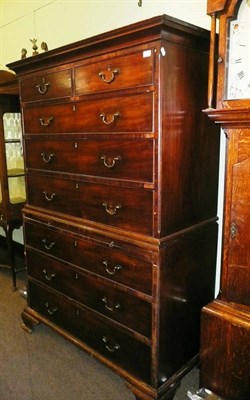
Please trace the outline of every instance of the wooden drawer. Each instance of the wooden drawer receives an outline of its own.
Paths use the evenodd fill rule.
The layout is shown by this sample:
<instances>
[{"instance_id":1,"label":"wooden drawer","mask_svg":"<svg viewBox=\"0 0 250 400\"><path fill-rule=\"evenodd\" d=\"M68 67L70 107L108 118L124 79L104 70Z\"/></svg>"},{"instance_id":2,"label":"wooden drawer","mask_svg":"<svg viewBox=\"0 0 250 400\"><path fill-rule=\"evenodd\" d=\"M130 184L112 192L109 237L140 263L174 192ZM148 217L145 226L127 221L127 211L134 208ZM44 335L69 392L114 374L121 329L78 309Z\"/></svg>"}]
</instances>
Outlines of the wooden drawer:
<instances>
[{"instance_id":1,"label":"wooden drawer","mask_svg":"<svg viewBox=\"0 0 250 400\"><path fill-rule=\"evenodd\" d=\"M76 270L64 263L29 252L27 256L28 275L53 288L69 297L98 312L145 336L150 338L151 334L151 304L116 288L106 282L102 278L92 277Z\"/></svg>"},{"instance_id":2,"label":"wooden drawer","mask_svg":"<svg viewBox=\"0 0 250 400\"><path fill-rule=\"evenodd\" d=\"M36 105L30 105L23 108L24 128L26 134L33 134L42 133L46 134L53 133L110 132L124 133L133 132L152 132L153 128L152 112L153 108L152 104L153 96L152 92L133 95L115 97L74 103L56 104L48 106Z\"/></svg>"},{"instance_id":3,"label":"wooden drawer","mask_svg":"<svg viewBox=\"0 0 250 400\"><path fill-rule=\"evenodd\" d=\"M26 158L26 168L46 170L59 171L69 173L106 177L112 178L146 182L152 182L153 178L153 141L144 139L124 140L120 141L112 139L65 139L45 139L40 137L37 139L31 138L25 140Z\"/></svg>"},{"instance_id":4,"label":"wooden drawer","mask_svg":"<svg viewBox=\"0 0 250 400\"><path fill-rule=\"evenodd\" d=\"M111 57L104 60L99 58L89 63L75 67L75 92L77 95L100 92L106 91L123 89L131 87L149 85L153 84L154 51L154 49L149 49L147 50L141 50L134 53L117 57Z\"/></svg>"},{"instance_id":5,"label":"wooden drawer","mask_svg":"<svg viewBox=\"0 0 250 400\"><path fill-rule=\"evenodd\" d=\"M101 246L100 242L93 242L80 238L73 234L57 231L42 225L24 222L26 246L41 251L46 254L60 259L91 272L97 274L115 282L145 293L151 295L152 291L152 264L141 259L130 256L122 252L114 250L104 243ZM33 266L38 265L40 258L28 250L28 265Z\"/></svg>"},{"instance_id":6,"label":"wooden drawer","mask_svg":"<svg viewBox=\"0 0 250 400\"><path fill-rule=\"evenodd\" d=\"M150 370L151 348L122 332L117 328L100 318L95 314L83 309L74 302L64 296L43 287L29 280L28 286L29 292L29 306L55 324L84 342L89 346L116 364L149 383L150 375Z\"/></svg>"},{"instance_id":7,"label":"wooden drawer","mask_svg":"<svg viewBox=\"0 0 250 400\"><path fill-rule=\"evenodd\" d=\"M72 95L71 74L71 69L62 70L54 72L46 71L45 70L43 74L32 77L25 78L20 80L21 90L21 99L23 102L47 100L48 99L68 97Z\"/></svg>"},{"instance_id":8,"label":"wooden drawer","mask_svg":"<svg viewBox=\"0 0 250 400\"><path fill-rule=\"evenodd\" d=\"M144 189L129 188L118 186L85 182L43 175L27 174L28 204L46 209L47 210L54 211L93 221L139 233L152 235L152 227L153 191Z\"/></svg>"}]
</instances>

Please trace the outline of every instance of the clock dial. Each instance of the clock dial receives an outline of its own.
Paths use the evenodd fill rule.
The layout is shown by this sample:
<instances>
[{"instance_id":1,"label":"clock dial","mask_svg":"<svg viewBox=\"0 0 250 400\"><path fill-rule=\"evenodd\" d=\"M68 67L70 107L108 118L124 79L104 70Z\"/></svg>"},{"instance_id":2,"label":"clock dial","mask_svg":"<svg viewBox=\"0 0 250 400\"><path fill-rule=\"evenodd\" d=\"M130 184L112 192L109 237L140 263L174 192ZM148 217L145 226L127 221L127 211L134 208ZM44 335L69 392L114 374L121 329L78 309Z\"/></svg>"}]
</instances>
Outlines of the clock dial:
<instances>
[{"instance_id":1,"label":"clock dial","mask_svg":"<svg viewBox=\"0 0 250 400\"><path fill-rule=\"evenodd\" d=\"M236 19L232 20L229 25L229 50L227 70L227 99L237 99L250 98L250 0L243 0L239 9Z\"/></svg>"}]
</instances>

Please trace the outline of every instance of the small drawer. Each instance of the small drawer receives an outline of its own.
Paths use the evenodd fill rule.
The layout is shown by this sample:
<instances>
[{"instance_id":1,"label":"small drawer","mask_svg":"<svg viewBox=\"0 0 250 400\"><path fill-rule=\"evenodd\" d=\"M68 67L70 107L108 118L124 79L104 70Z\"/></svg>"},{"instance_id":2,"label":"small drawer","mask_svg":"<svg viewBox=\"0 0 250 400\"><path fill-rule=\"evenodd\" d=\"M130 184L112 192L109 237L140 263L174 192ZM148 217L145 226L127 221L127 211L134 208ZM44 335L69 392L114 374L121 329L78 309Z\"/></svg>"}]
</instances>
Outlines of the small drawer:
<instances>
[{"instance_id":1,"label":"small drawer","mask_svg":"<svg viewBox=\"0 0 250 400\"><path fill-rule=\"evenodd\" d=\"M89 139L45 139L41 138L35 139L33 137L25 140L26 158L26 167L33 169L63 172L68 173L88 175L143 182L152 182L153 178L153 141L148 139L117 140L111 139L100 140L88 138Z\"/></svg>"},{"instance_id":2,"label":"small drawer","mask_svg":"<svg viewBox=\"0 0 250 400\"><path fill-rule=\"evenodd\" d=\"M135 297L108 284L104 280L91 277L85 274L73 269L68 265L61 262L43 257L36 254L33 258L28 254L27 258L28 272L30 277L34 278L81 303L86 306L104 315L145 336L150 338L151 334L151 304ZM32 263L36 260L36 264Z\"/></svg>"},{"instance_id":3,"label":"small drawer","mask_svg":"<svg viewBox=\"0 0 250 400\"><path fill-rule=\"evenodd\" d=\"M127 335L108 323L104 318L100 318L95 314L90 311L85 310L69 299L57 293L47 289L29 280L28 285L28 303L30 307L58 326L70 333L72 335L79 339L112 362L146 382L150 382L150 371L151 347Z\"/></svg>"},{"instance_id":4,"label":"small drawer","mask_svg":"<svg viewBox=\"0 0 250 400\"><path fill-rule=\"evenodd\" d=\"M152 264L142 259L132 257L122 252L111 249L108 245L92 242L75 236L69 233L68 234L56 231L45 226L31 223L25 221L24 225L27 250L28 267L32 268L43 262L42 257L28 249L31 248L36 249L50 256L55 257L103 277L117 283L150 295L152 294ZM32 269L28 272L33 275ZM46 257L45 262L50 262Z\"/></svg>"},{"instance_id":5,"label":"small drawer","mask_svg":"<svg viewBox=\"0 0 250 400\"><path fill-rule=\"evenodd\" d=\"M75 93L78 95L87 94L106 91L118 90L133 87L138 87L153 84L154 53L154 49L149 49L145 50L141 50L132 54L125 55L118 57L112 57L104 60L100 57L93 62L75 67Z\"/></svg>"},{"instance_id":6,"label":"small drawer","mask_svg":"<svg viewBox=\"0 0 250 400\"><path fill-rule=\"evenodd\" d=\"M34 106L34 104L23 108L24 128L26 134L35 134L40 133L44 134L55 133L83 133L114 132L118 133L141 132L152 132L153 128L153 95L151 92L140 94L108 98L74 103L56 104L48 106Z\"/></svg>"},{"instance_id":7,"label":"small drawer","mask_svg":"<svg viewBox=\"0 0 250 400\"><path fill-rule=\"evenodd\" d=\"M35 101L39 100L39 101L56 98L70 97L72 95L71 74L71 69L66 69L68 70L63 70L54 72L44 71L43 74L32 77L21 79L20 83L21 87L20 94L21 92L21 100L24 102Z\"/></svg>"},{"instance_id":8,"label":"small drawer","mask_svg":"<svg viewBox=\"0 0 250 400\"><path fill-rule=\"evenodd\" d=\"M85 182L43 175L33 174L27 174L28 204L46 209L52 211L62 213L76 217L85 219L143 234L152 235L152 225L153 217L152 213L153 207L153 191L148 189L139 189L110 185Z\"/></svg>"}]
</instances>

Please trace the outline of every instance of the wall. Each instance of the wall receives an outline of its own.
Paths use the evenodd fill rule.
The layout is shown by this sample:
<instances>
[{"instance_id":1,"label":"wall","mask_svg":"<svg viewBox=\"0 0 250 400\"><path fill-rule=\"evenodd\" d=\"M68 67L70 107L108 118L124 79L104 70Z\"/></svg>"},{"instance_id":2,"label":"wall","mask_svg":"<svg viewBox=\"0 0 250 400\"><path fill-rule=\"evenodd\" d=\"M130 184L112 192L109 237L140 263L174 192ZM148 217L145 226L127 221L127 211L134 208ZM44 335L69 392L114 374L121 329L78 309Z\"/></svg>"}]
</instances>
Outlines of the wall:
<instances>
[{"instance_id":1,"label":"wall","mask_svg":"<svg viewBox=\"0 0 250 400\"><path fill-rule=\"evenodd\" d=\"M49 49L51 49L83 39L103 32L141 20L165 13L175 17L209 29L210 24L210 20L206 13L206 0L142 0L142 7L138 7L138 0L27 0L0 0L0 7L1 17L0 24L0 34L1 44L0 63L5 64L17 60L21 58L21 49L25 47L28 51L27 55L32 55L32 46L30 39L36 38L39 46L43 40L48 44Z\"/></svg>"},{"instance_id":2,"label":"wall","mask_svg":"<svg viewBox=\"0 0 250 400\"><path fill-rule=\"evenodd\" d=\"M40 45L44 40L48 45L49 50L113 29L141 20L165 13L174 17L210 30L210 19L206 14L206 0L142 0L142 7L138 7L138 0L18 0L0 0L0 63L5 65L21 58L21 48L27 49L27 56L32 56L32 44L29 39L36 38L40 53ZM222 136L221 166L218 210L220 217L222 212L223 184L224 147L225 141L224 136ZM220 256L220 245L218 255L217 279L215 291L217 292L219 284ZM14 231L14 240L23 243L22 231ZM220 225L220 238L221 236L221 223Z\"/></svg>"}]
</instances>

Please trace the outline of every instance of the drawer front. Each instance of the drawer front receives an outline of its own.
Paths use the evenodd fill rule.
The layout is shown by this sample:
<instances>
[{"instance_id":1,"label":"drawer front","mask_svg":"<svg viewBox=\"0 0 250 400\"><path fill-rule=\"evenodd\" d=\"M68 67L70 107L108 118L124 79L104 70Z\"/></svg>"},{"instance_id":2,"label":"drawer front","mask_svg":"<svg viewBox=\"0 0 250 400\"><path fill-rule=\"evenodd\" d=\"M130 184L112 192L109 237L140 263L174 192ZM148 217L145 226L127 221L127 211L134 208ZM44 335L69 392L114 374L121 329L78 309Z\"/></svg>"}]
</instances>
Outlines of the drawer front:
<instances>
[{"instance_id":1,"label":"drawer front","mask_svg":"<svg viewBox=\"0 0 250 400\"><path fill-rule=\"evenodd\" d=\"M34 134L41 133L45 134L54 133L80 133L85 132L89 133L98 132L114 132L118 133L139 132L152 132L153 127L152 112L152 107L153 93L142 93L144 94L108 98L74 103L56 104L48 106L36 106L32 105L23 108L24 128L26 134Z\"/></svg>"},{"instance_id":2,"label":"drawer front","mask_svg":"<svg viewBox=\"0 0 250 400\"><path fill-rule=\"evenodd\" d=\"M28 204L44 208L47 210L54 211L93 221L139 233L152 235L152 222L153 192L150 190L120 187L109 185L84 182L48 176L28 174L27 177L28 199Z\"/></svg>"},{"instance_id":3,"label":"drawer front","mask_svg":"<svg viewBox=\"0 0 250 400\"><path fill-rule=\"evenodd\" d=\"M70 266L58 261L46 258L33 253L28 253L27 258L28 272L30 277L34 278L71 298L96 311L147 337L151 337L151 304L144 301L113 287L105 282L103 279L94 278L71 268Z\"/></svg>"},{"instance_id":4,"label":"drawer front","mask_svg":"<svg viewBox=\"0 0 250 400\"><path fill-rule=\"evenodd\" d=\"M112 249L107 245L100 245L100 243L91 242L86 240L77 238L72 235L55 231L44 226L25 222L24 226L25 232L26 246L36 249L50 256L59 258L76 266L104 277L114 282L121 284L150 295L152 292L152 264L143 260L129 256L126 254ZM40 258L36 259L36 254L28 254L29 260L28 265L36 266Z\"/></svg>"},{"instance_id":5,"label":"drawer front","mask_svg":"<svg viewBox=\"0 0 250 400\"><path fill-rule=\"evenodd\" d=\"M56 72L51 72L45 71L43 74L29 78L22 79L20 84L21 86L21 100L24 102L35 101L40 100L38 101L56 98L68 97L72 95L71 74L71 69L67 69Z\"/></svg>"},{"instance_id":6,"label":"drawer front","mask_svg":"<svg viewBox=\"0 0 250 400\"><path fill-rule=\"evenodd\" d=\"M100 58L94 62L76 67L75 70L75 93L78 95L106 91L123 89L131 87L147 85L153 84L154 49L150 49L144 51L140 50L139 52L119 57L102 60Z\"/></svg>"},{"instance_id":7,"label":"drawer front","mask_svg":"<svg viewBox=\"0 0 250 400\"><path fill-rule=\"evenodd\" d=\"M25 139L26 159L26 168L46 170L105 177L137 181L152 182L153 178L153 141L140 139L126 140L121 141L110 139L103 140L89 139L63 139L42 139L44 138L34 139Z\"/></svg>"},{"instance_id":8,"label":"drawer front","mask_svg":"<svg viewBox=\"0 0 250 400\"><path fill-rule=\"evenodd\" d=\"M47 290L33 282L29 281L28 287L29 291L29 298L28 303L30 307L48 319L88 345L111 361L143 380L149 383L150 375L150 370L151 348L148 346L127 335L110 325L106 322L89 312L79 307L73 302L57 293Z\"/></svg>"}]
</instances>

